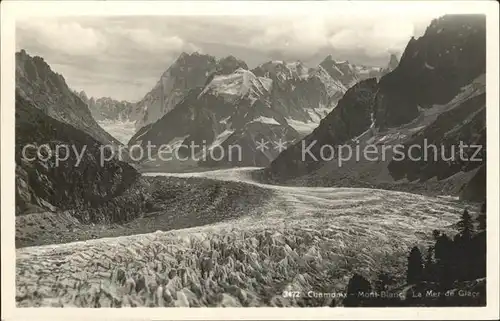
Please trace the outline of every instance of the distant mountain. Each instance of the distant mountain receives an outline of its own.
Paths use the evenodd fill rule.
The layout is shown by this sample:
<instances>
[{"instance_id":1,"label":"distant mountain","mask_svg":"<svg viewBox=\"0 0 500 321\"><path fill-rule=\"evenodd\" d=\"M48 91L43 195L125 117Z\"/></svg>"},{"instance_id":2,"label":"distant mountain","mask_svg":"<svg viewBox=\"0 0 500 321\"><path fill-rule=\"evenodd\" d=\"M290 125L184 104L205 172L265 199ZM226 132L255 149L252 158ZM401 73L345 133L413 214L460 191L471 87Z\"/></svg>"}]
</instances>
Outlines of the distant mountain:
<instances>
[{"instance_id":1,"label":"distant mountain","mask_svg":"<svg viewBox=\"0 0 500 321\"><path fill-rule=\"evenodd\" d=\"M307 67L300 62L292 62L272 61L262 64L251 71L254 75L271 80L271 107L290 119L290 125L294 126L297 122L317 124L335 105L347 88L338 80L331 77L323 67L311 68ZM300 125L297 129L300 131Z\"/></svg>"},{"instance_id":2,"label":"distant mountain","mask_svg":"<svg viewBox=\"0 0 500 321\"><path fill-rule=\"evenodd\" d=\"M238 164L265 166L280 152L272 148L262 151L255 150L256 140L272 140L278 137L278 132L285 132L288 144L310 133L335 106L347 89L361 80L373 77L378 78L393 68L367 67L334 60L330 55L319 66L311 68L300 62L269 61L256 67L249 71L245 62L233 56L229 56L218 60L214 57L197 53L189 54L183 53L163 75L157 84L133 109L131 118L136 120L136 127L138 131L130 141L128 145L153 143L157 146L179 140L185 144L191 141L205 141L209 149L214 144L229 148L229 143L235 144L244 141L243 145L248 149L246 159ZM202 123L209 127L199 130ZM395 59L394 55L390 61L393 65ZM259 130L268 133L261 136ZM198 115L188 117L191 113ZM257 122L265 125L254 125ZM206 160L205 165L212 162Z\"/></svg>"},{"instance_id":3,"label":"distant mountain","mask_svg":"<svg viewBox=\"0 0 500 321\"><path fill-rule=\"evenodd\" d=\"M360 81L370 78L375 78L379 79L384 75L390 72L396 68L399 62L395 54L391 54L388 64L385 68L351 64L349 61L337 61L330 55L325 58L319 65L324 68L332 78L340 81L346 88L350 88Z\"/></svg>"},{"instance_id":4,"label":"distant mountain","mask_svg":"<svg viewBox=\"0 0 500 321\"><path fill-rule=\"evenodd\" d=\"M100 127L92 116L90 111L86 104L68 87L63 76L52 71L50 67L41 57L37 56L33 57L27 54L25 50L16 53L16 93L27 101L34 107L51 117L57 120L68 124L88 134L98 141L104 144L118 144L118 141Z\"/></svg>"},{"instance_id":5,"label":"distant mountain","mask_svg":"<svg viewBox=\"0 0 500 321\"><path fill-rule=\"evenodd\" d=\"M322 67L308 68L299 62L287 63L279 61L270 61L250 71L244 68L239 68L227 74L233 67L245 64L241 62L236 64L232 63L229 69L217 69L209 77L204 85L191 90L173 109L156 122L140 129L130 141L129 146L137 144L145 145L149 142L154 145L168 144L173 145L179 144L188 145L192 142L198 145L205 142L209 151L220 144L227 152L231 146L237 145L242 148L242 160L235 156L229 160L215 161L211 159L201 160L200 164L211 166L231 165L236 166L266 166L280 151L272 145L262 150L257 150L257 141L274 141L281 138L289 144L310 132L328 112L332 110L346 89L338 80L333 80ZM189 154L200 159L201 151Z\"/></svg>"},{"instance_id":6,"label":"distant mountain","mask_svg":"<svg viewBox=\"0 0 500 321\"><path fill-rule=\"evenodd\" d=\"M175 107L175 105L182 101L191 89L201 87L205 85L210 77L222 74L229 74L239 68L248 69L245 63L231 56L222 59L218 61L215 57L194 52L193 54L182 53L178 58L161 76L158 82L152 90L142 99L136 104L131 115L131 119L135 120L137 130L146 125L153 123Z\"/></svg>"},{"instance_id":7,"label":"distant mountain","mask_svg":"<svg viewBox=\"0 0 500 321\"><path fill-rule=\"evenodd\" d=\"M446 15L432 22L422 37L410 40L396 69L381 78L378 84L373 80L365 80L350 88L335 108L311 134L279 155L263 173L263 177L273 181L295 184L354 186L391 188L415 191L428 191L458 195L466 183L485 162L486 145L485 134L486 111L485 104L486 40L485 16L480 15ZM448 156L453 145L458 146L461 140L465 145L482 144L484 149L477 156L483 156L483 161L413 161L407 158L404 162L389 159L377 161L359 160L344 161L342 166L338 166L338 157L330 161L309 158L302 160L303 144L308 147L310 142L318 142L311 149L317 156L322 145L340 146L358 141L361 147L371 143L377 145L379 150L385 145L402 144L406 153L412 144L422 145L425 140L438 146L439 155L444 151ZM470 199L481 199L485 197L484 189L478 189L476 194L469 188L461 194ZM322 65L332 73L342 74L337 62L328 59ZM482 177L476 177L474 186L483 181ZM396 59L391 58L390 69L396 65ZM417 151L413 157L422 156L422 151ZM471 148L466 151L469 156L475 151ZM483 168L477 175L485 175Z\"/></svg>"},{"instance_id":8,"label":"distant mountain","mask_svg":"<svg viewBox=\"0 0 500 321\"><path fill-rule=\"evenodd\" d=\"M118 101L113 99L109 97L103 97L99 98L89 97L87 95L84 91L76 92L75 92L89 108L92 115L97 121L102 121L106 120L113 121L119 121L121 122L129 120L135 104L125 101Z\"/></svg>"}]
</instances>

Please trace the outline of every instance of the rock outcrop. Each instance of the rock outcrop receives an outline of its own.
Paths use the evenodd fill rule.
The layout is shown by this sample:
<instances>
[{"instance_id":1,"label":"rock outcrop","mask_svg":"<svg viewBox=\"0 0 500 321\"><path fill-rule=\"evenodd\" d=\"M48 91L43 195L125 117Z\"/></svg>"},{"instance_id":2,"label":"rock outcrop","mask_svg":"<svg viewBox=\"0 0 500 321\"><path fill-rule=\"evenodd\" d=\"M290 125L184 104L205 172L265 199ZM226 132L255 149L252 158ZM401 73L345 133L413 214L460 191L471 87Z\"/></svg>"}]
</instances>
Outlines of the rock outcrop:
<instances>
[{"instance_id":1,"label":"rock outcrop","mask_svg":"<svg viewBox=\"0 0 500 321\"><path fill-rule=\"evenodd\" d=\"M34 107L51 117L62 122L70 125L88 134L98 141L103 144L120 144L117 140L99 126L92 116L91 112L87 106L67 85L63 76L52 71L49 65L41 57L37 56L33 57L27 54L25 50L16 53L16 94L23 98Z\"/></svg>"},{"instance_id":2,"label":"rock outcrop","mask_svg":"<svg viewBox=\"0 0 500 321\"><path fill-rule=\"evenodd\" d=\"M434 179L431 188L443 192L457 193L464 188L462 194L465 199L473 194L469 188L462 186L472 177L469 173L483 167L485 162L486 142L485 70L486 66L485 17L481 15L447 15L433 21L423 36L417 39L411 39L398 65L393 71L382 77L378 84L374 82L361 82L356 85L362 87L369 83L370 90L348 90L335 109L325 118L314 132L279 155L264 172L264 177L282 182L291 181L315 185L350 184L355 186L412 189L417 185ZM402 144L404 153L407 157L403 160L353 161L344 167L336 166L336 161L302 161L303 145L308 146L311 141L317 141L317 145L309 149L317 155L322 145L338 146L358 141L360 146L369 144L376 145L379 153L383 147ZM409 159L409 147L416 144L423 147L424 142L437 145L438 158L445 154L445 158L434 161L414 160ZM481 146L481 151L475 155L479 161L457 161L460 143ZM470 147L464 151L470 158L475 153L476 147ZM479 169L474 182L481 181L484 170ZM423 153L423 148L419 153L412 153L413 159ZM455 161L448 160L450 153L455 155ZM396 60L391 58L391 66L396 66ZM480 199L484 196L472 195L473 199Z\"/></svg>"},{"instance_id":3,"label":"rock outcrop","mask_svg":"<svg viewBox=\"0 0 500 321\"><path fill-rule=\"evenodd\" d=\"M123 193L136 179L138 174L134 168L127 164L116 160L112 160L101 163L100 142L90 135L66 123L61 122L45 114L29 100L17 93L16 98L16 148L15 152L16 168L16 215L33 212L52 211L75 208L95 207ZM49 147L39 149L41 155L37 155L37 147L43 145ZM60 146L59 155L55 146ZM57 153L60 161L56 161Z\"/></svg>"},{"instance_id":4,"label":"rock outcrop","mask_svg":"<svg viewBox=\"0 0 500 321\"><path fill-rule=\"evenodd\" d=\"M280 139L286 144L290 144L306 134L332 109L345 90L344 86L337 80L332 79L322 67L310 68L299 62L289 63L272 61L264 64L250 71L241 67L229 74L224 74L221 69L210 76L204 86L192 90L169 112L156 122L139 130L129 143L129 147L138 144L144 147L149 143L156 146L164 144L189 146L194 144L200 147L196 150L188 152L185 146L181 156L195 157L200 164L206 166L265 166L282 151L273 144ZM205 157L212 149L222 147L224 151L214 157ZM237 146L241 151L236 159L231 156L230 146ZM226 58L232 67L240 66L244 63L234 58ZM260 141L268 143L260 151L258 145ZM223 152L225 156L222 160L217 160ZM203 151L203 144L207 150Z\"/></svg>"},{"instance_id":5,"label":"rock outcrop","mask_svg":"<svg viewBox=\"0 0 500 321\"><path fill-rule=\"evenodd\" d=\"M372 127L373 123L373 102L376 96L377 90L377 84L376 79L373 78L364 80L351 87L339 101L336 108L323 119L318 127L309 135L304 138L298 143L283 151L271 164L266 171L266 174L274 180L279 180L309 173L313 170L318 168L324 163L324 159L331 156L320 157L325 154L323 146L331 146L335 147L361 134ZM303 150L310 151L303 154Z\"/></svg>"},{"instance_id":6,"label":"rock outcrop","mask_svg":"<svg viewBox=\"0 0 500 321\"><path fill-rule=\"evenodd\" d=\"M461 88L469 84L477 77L485 72L486 66L486 32L485 17L481 15L447 15L437 19L433 20L422 37L410 40L402 56L398 67L392 72L383 77L380 81L377 103L376 122L378 127L388 127L401 125L408 122L417 117L419 108L428 108L435 104L445 104L458 94Z\"/></svg>"},{"instance_id":7,"label":"rock outcrop","mask_svg":"<svg viewBox=\"0 0 500 321\"><path fill-rule=\"evenodd\" d=\"M196 52L192 54L182 53L174 63L161 75L160 79L153 89L148 93L134 107L130 118L135 121L137 130L156 121L175 107L180 102L184 99L191 89L202 87L212 78L216 75L229 74L240 68L249 69L244 62L231 56L218 60L213 56L202 54Z\"/></svg>"},{"instance_id":8,"label":"rock outcrop","mask_svg":"<svg viewBox=\"0 0 500 321\"><path fill-rule=\"evenodd\" d=\"M131 103L127 101L120 101L107 97L96 98L94 97L88 97L84 91L76 92L76 93L88 107L91 113L95 120L100 121L118 121L120 122L129 121L132 112L135 104Z\"/></svg>"}]
</instances>

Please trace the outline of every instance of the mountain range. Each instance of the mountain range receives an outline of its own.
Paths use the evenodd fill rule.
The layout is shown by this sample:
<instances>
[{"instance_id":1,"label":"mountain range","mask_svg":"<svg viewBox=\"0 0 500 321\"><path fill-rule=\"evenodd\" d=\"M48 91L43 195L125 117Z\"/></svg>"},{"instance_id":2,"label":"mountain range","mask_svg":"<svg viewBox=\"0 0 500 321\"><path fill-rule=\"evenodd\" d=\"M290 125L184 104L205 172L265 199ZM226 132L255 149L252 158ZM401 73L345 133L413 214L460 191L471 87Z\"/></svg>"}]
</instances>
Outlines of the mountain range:
<instances>
[{"instance_id":1,"label":"mountain range","mask_svg":"<svg viewBox=\"0 0 500 321\"><path fill-rule=\"evenodd\" d=\"M374 306L486 306L486 17L481 15L447 15L433 20L420 38L411 38L399 60L391 53L387 67L366 67L327 56L318 66L308 66L299 61L272 60L252 68L233 55L220 59L200 53L181 54L149 92L137 103L88 96L85 92L69 88L63 76L54 72L42 57L28 55L23 49L16 56L15 125L16 305L20 307L197 307L318 306L331 307ZM346 297L307 297L283 296L291 289L321 289L326 293L347 293ZM167 145L177 152L168 161L159 145ZM387 297L358 298L360 293L389 293ZM125 150L125 158L111 157L110 151ZM148 148L156 145L146 158L136 147ZM424 299L416 293L436 293Z\"/></svg>"},{"instance_id":2,"label":"mountain range","mask_svg":"<svg viewBox=\"0 0 500 321\"><path fill-rule=\"evenodd\" d=\"M135 120L137 129L156 121L176 106L188 93L192 89L205 86L215 75L231 74L239 68L249 70L247 64L233 56L228 56L219 60L213 56L196 53L191 54L183 53L176 60L161 76L155 87L136 104L131 118ZM388 65L384 68L350 64L348 61L335 61L330 55L319 65L325 69L332 78L341 82L344 87L348 88L360 80L370 77L379 77L395 68L398 62L397 58L393 53L390 57ZM270 61L251 70L256 76L264 77L265 69L281 63L286 65L288 63L281 61ZM295 63L303 66L299 61Z\"/></svg>"},{"instance_id":3,"label":"mountain range","mask_svg":"<svg viewBox=\"0 0 500 321\"><path fill-rule=\"evenodd\" d=\"M129 121L132 112L134 107L133 103L126 101L121 101L115 100L109 97L99 97L101 98L88 97L85 91L75 92L80 98L88 107L91 113L95 120L100 121L116 121L120 122Z\"/></svg>"},{"instance_id":4,"label":"mountain range","mask_svg":"<svg viewBox=\"0 0 500 321\"><path fill-rule=\"evenodd\" d=\"M486 115L485 95L486 47L485 17L476 15L448 15L432 21L422 37L410 40L397 67L391 72L382 77L378 83L372 79L362 81L349 89L332 112L323 119L318 127L303 140L307 147L314 141L318 143L310 149L318 155L320 147L326 144L337 146L355 141L359 144L376 144L380 149L385 145L403 144L406 152L413 145L423 146L424 140L437 146L438 155L457 155L460 151L452 148L462 142L467 145L481 145L481 161L469 161L438 159L414 161L407 158L402 161L391 160L367 161L351 161L339 167L337 161L317 161L310 157L301 162L302 142L290 147L278 156L264 171L263 176L271 181L292 184L375 187L455 195L460 192L465 198L485 199ZM463 184L475 176L474 180L483 183L481 188L474 190ZM425 151L412 152L413 158L421 157ZM466 154L473 155L472 148L468 148Z\"/></svg>"},{"instance_id":5,"label":"mountain range","mask_svg":"<svg viewBox=\"0 0 500 321\"><path fill-rule=\"evenodd\" d=\"M122 144L99 126L85 102L68 87L63 76L52 71L49 65L39 56L31 56L22 50L16 54L16 138L15 158L16 162L16 214L23 214L32 212L55 211L69 208L95 206L121 194L134 182L138 174L135 169L126 163L113 159L100 166L100 146L107 145L114 148ZM61 151L61 158L67 157L66 161L56 162L56 145L67 145L70 151ZM23 148L30 145L34 147L25 150L27 157L34 161L25 160L23 156ZM40 149L41 157L36 157L37 147L47 145L47 149Z\"/></svg>"},{"instance_id":6,"label":"mountain range","mask_svg":"<svg viewBox=\"0 0 500 321\"><path fill-rule=\"evenodd\" d=\"M19 142L38 141L32 132L59 142L78 141L82 144L91 140L94 147L100 144L121 145L118 141L99 126L96 120L135 121L137 130L128 143L128 147L167 144L174 147L196 144L198 149L179 148L179 156L188 157L189 161L174 159L168 162L146 160L134 161L143 170L183 171L209 167L250 166L267 167L259 173L259 179L281 184L327 186L358 186L460 195L470 199L482 199L486 190L478 188L485 180L485 161L476 162L464 161L349 161L341 167L334 161L301 160L301 145L313 141L334 146L353 143L383 145L398 143L408 147L425 139L433 143L441 143L439 151L450 152L451 146L462 140L470 145L485 143L485 22L483 16L450 16L434 19L421 38L410 40L398 64L396 55L391 55L386 68L365 67L327 57L317 66L309 67L300 62L269 61L250 70L246 63L232 56L220 59L199 53L183 53L162 75L156 86L137 103L121 102L108 98L88 98L84 92L77 93L69 88L62 76L54 72L42 57L31 57L23 50L16 54L16 126ZM47 196L47 191L33 189L33 184L44 180L50 186L55 186L62 174L51 169L50 161L40 163L46 173L18 159L17 166L19 181L17 193L23 201L45 209L53 208L62 203ZM90 168L94 179L100 180L108 175L106 169L97 165L97 149L90 149L84 162L86 174L80 168L73 171L85 176ZM117 179L127 181L136 175L136 170L116 159ZM216 149L226 152L223 160L215 159L213 153ZM55 128L63 128L68 137L57 135ZM93 197L87 195L76 198L87 201ZM284 141L282 146L275 145L276 141ZM484 147L480 154L484 156L487 151ZM34 119L42 119L37 126ZM259 142L270 143L259 147Z\"/></svg>"},{"instance_id":7,"label":"mountain range","mask_svg":"<svg viewBox=\"0 0 500 321\"><path fill-rule=\"evenodd\" d=\"M211 56L194 53L190 55L183 53L162 76L157 85L136 106L137 127L141 127L129 142L129 146L151 144L158 146L163 144L188 146L192 143L200 146L198 151L190 152L189 157L203 161L182 162L170 161L166 164L155 161L142 163L144 167L162 168L168 170L176 170L199 166L266 166L282 151L270 145L267 149L257 149L257 141L282 141L290 144L310 133L335 106L346 90L360 79L379 77L393 69L396 57L392 54L388 68L374 68L353 65L346 61L335 61L330 55L317 67L311 68L300 62L269 61L250 70L245 63L232 56L218 60ZM224 151L214 156L202 151L202 143L208 151L220 145ZM230 146L239 146L238 154L232 154ZM220 161L223 152L225 157Z\"/></svg>"},{"instance_id":8,"label":"mountain range","mask_svg":"<svg viewBox=\"0 0 500 321\"><path fill-rule=\"evenodd\" d=\"M66 123L88 134L98 141L104 144L118 144L118 141L100 127L92 115L87 105L68 86L63 76L53 71L43 58L38 56L33 57L27 54L25 50L16 53L16 97L21 97L29 103L32 107L36 108L51 117L61 122Z\"/></svg>"}]
</instances>

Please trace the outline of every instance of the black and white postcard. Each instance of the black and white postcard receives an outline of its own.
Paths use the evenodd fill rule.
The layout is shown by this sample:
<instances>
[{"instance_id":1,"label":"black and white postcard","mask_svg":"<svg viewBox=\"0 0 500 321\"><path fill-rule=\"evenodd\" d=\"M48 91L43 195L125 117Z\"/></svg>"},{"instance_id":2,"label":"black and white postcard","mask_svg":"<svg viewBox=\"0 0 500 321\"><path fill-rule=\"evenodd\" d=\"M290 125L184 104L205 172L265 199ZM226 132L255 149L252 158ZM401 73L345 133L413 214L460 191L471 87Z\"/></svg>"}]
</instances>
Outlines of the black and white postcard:
<instances>
[{"instance_id":1,"label":"black and white postcard","mask_svg":"<svg viewBox=\"0 0 500 321\"><path fill-rule=\"evenodd\" d=\"M218 1L7 1L2 4L2 296L2 320L135 319L142 320L231 319L488 318L498 316L499 115L498 98L498 3L486 1L317 1Z\"/></svg>"}]
</instances>

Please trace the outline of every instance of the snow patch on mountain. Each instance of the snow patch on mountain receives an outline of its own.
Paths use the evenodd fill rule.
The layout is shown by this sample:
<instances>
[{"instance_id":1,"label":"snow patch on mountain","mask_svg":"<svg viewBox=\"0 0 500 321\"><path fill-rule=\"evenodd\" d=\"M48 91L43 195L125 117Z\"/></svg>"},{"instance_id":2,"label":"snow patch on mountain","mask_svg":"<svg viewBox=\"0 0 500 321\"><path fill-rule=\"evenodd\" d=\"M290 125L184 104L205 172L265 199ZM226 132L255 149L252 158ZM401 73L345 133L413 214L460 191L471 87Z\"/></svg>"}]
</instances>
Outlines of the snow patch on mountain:
<instances>
[{"instance_id":1,"label":"snow patch on mountain","mask_svg":"<svg viewBox=\"0 0 500 321\"><path fill-rule=\"evenodd\" d=\"M310 133L318 126L318 122L313 121L305 122L297 120L290 118L286 118L287 123L299 133L304 136Z\"/></svg>"},{"instance_id":2,"label":"snow patch on mountain","mask_svg":"<svg viewBox=\"0 0 500 321\"><path fill-rule=\"evenodd\" d=\"M272 82L270 79L262 77L256 77L252 72L240 68L233 73L228 75L221 75L215 76L212 80L204 89L199 96L200 97L208 93L222 96L226 100L230 102L234 101L237 99L246 97L254 101L266 94L270 91Z\"/></svg>"},{"instance_id":3,"label":"snow patch on mountain","mask_svg":"<svg viewBox=\"0 0 500 321\"><path fill-rule=\"evenodd\" d=\"M314 69L312 73L313 76L317 76L322 82L324 84L327 91L328 96L331 97L338 93L346 93L344 92L348 90L347 89L339 80L335 79L332 78L325 69L321 66L319 66L318 69Z\"/></svg>"},{"instance_id":4,"label":"snow patch on mountain","mask_svg":"<svg viewBox=\"0 0 500 321\"><path fill-rule=\"evenodd\" d=\"M234 133L234 130L227 129L218 135L217 136L208 149L208 150L212 150L215 146L221 145L228 137Z\"/></svg>"},{"instance_id":5,"label":"snow patch on mountain","mask_svg":"<svg viewBox=\"0 0 500 321\"><path fill-rule=\"evenodd\" d=\"M230 116L228 116L224 118L219 121L220 124L227 124L228 120L232 117Z\"/></svg>"},{"instance_id":6,"label":"snow patch on mountain","mask_svg":"<svg viewBox=\"0 0 500 321\"><path fill-rule=\"evenodd\" d=\"M432 70L434 70L436 68L430 65L426 62L424 63L426 68Z\"/></svg>"},{"instance_id":7,"label":"snow patch on mountain","mask_svg":"<svg viewBox=\"0 0 500 321\"><path fill-rule=\"evenodd\" d=\"M319 125L320 121L333 110L333 108L323 107L325 106L321 107L315 108L311 110L311 109L307 111L312 121L318 125Z\"/></svg>"},{"instance_id":8,"label":"snow patch on mountain","mask_svg":"<svg viewBox=\"0 0 500 321\"><path fill-rule=\"evenodd\" d=\"M359 135L353 138L352 139L353 142L358 142L361 140L365 139L367 135L371 134L372 137L374 135L375 125L375 120L373 111L370 115L371 121L370 127L365 131ZM385 136L384 139L386 138Z\"/></svg>"},{"instance_id":9,"label":"snow patch on mountain","mask_svg":"<svg viewBox=\"0 0 500 321\"><path fill-rule=\"evenodd\" d=\"M276 125L280 125L279 122L278 122L273 118L262 116L260 116L251 121L252 122L258 122L266 124Z\"/></svg>"},{"instance_id":10,"label":"snow patch on mountain","mask_svg":"<svg viewBox=\"0 0 500 321\"><path fill-rule=\"evenodd\" d=\"M185 136L181 136L173 138L168 144L170 147L174 149L174 150L178 148L189 135L183 135Z\"/></svg>"}]
</instances>

